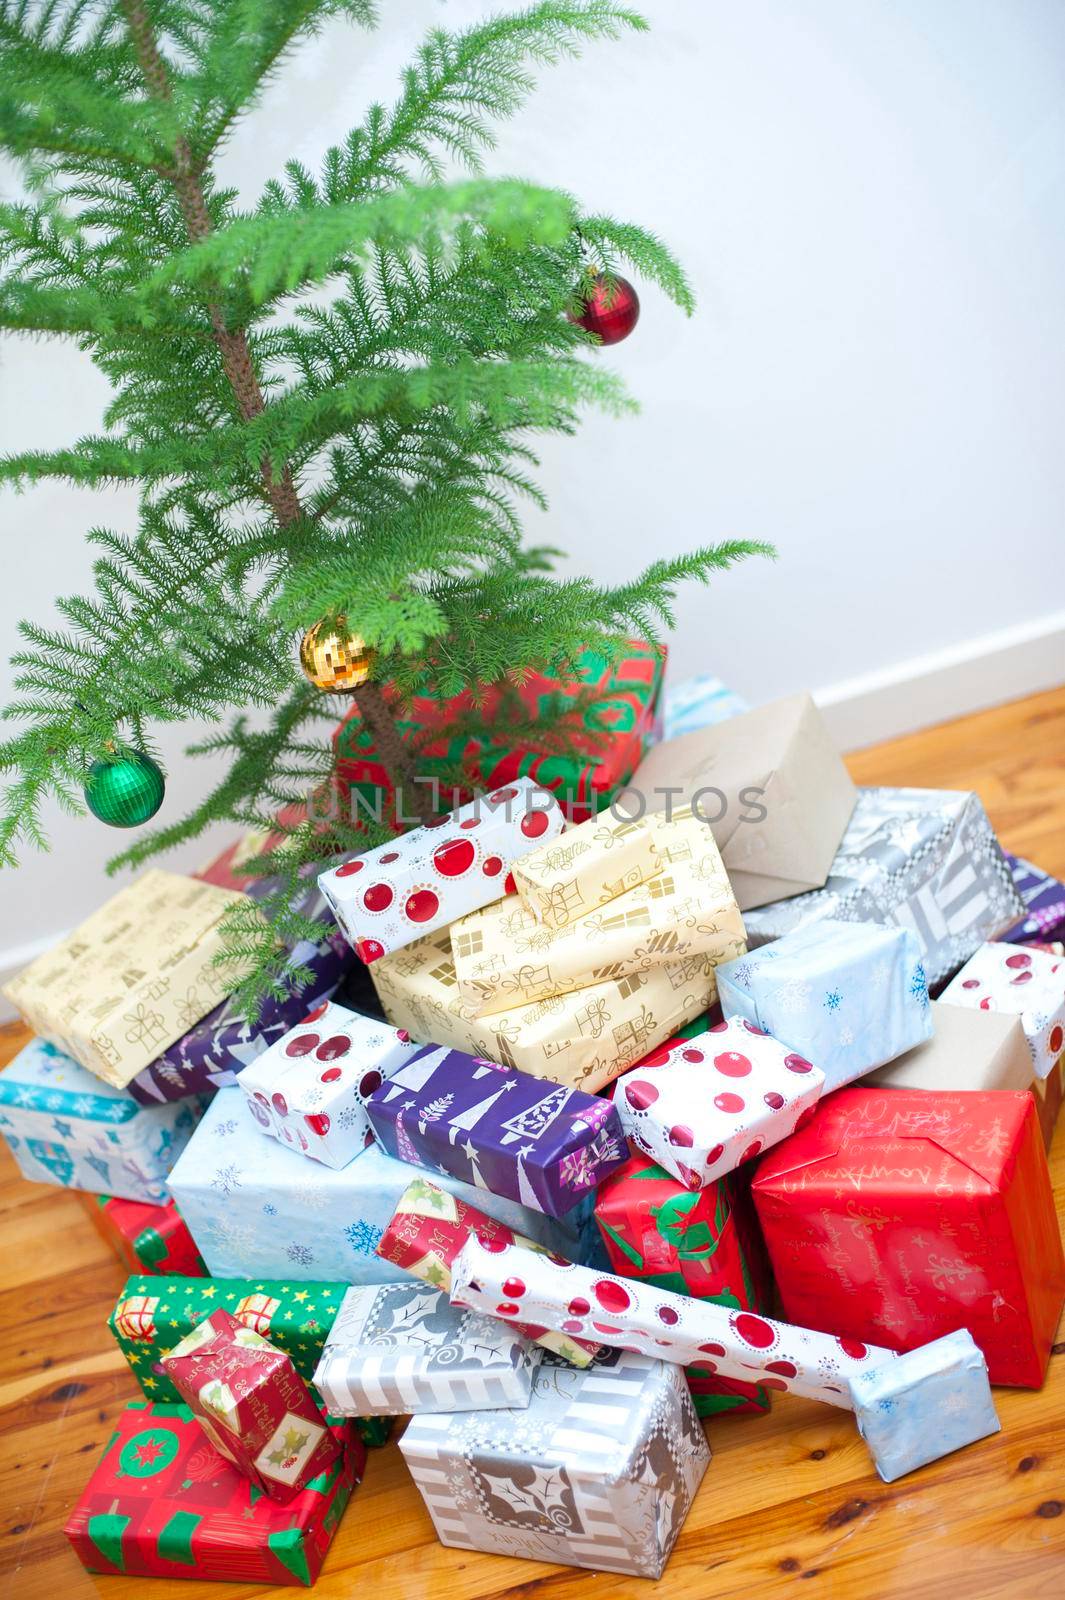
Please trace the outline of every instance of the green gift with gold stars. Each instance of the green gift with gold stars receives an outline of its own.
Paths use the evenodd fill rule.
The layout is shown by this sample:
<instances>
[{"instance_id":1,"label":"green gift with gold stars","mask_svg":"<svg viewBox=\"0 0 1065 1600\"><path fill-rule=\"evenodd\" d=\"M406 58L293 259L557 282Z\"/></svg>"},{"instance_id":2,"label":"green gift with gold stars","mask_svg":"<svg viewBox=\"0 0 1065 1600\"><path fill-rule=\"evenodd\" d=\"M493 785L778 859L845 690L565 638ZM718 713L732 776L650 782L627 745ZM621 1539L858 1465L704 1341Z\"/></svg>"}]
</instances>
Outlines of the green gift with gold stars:
<instances>
[{"instance_id":1,"label":"green gift with gold stars","mask_svg":"<svg viewBox=\"0 0 1065 1600\"><path fill-rule=\"evenodd\" d=\"M211 1312L221 1307L287 1354L317 1399L321 1399L311 1380L348 1285L342 1283L136 1275L129 1277L108 1321L112 1332L146 1398L167 1404L181 1404L181 1397L160 1366L160 1357L183 1339ZM367 1445L383 1444L389 1436L390 1418L358 1419L359 1431Z\"/></svg>"}]
</instances>

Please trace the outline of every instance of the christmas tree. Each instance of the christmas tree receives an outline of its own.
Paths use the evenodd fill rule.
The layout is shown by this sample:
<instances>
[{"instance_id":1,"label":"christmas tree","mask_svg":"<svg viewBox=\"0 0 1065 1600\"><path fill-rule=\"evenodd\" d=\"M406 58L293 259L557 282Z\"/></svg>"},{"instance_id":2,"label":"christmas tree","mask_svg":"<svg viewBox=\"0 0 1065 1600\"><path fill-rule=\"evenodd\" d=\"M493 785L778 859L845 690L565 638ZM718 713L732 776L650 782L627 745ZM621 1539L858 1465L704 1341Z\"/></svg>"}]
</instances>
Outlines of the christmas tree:
<instances>
[{"instance_id":1,"label":"christmas tree","mask_svg":"<svg viewBox=\"0 0 1065 1600\"><path fill-rule=\"evenodd\" d=\"M646 24L612 0L548 0L457 34L433 32L406 73L393 105L375 104L313 174L295 160L247 207L215 179L212 163L286 56L329 18L374 23L371 0L0 0L0 147L22 162L28 199L0 207L0 327L73 339L108 377L114 392L101 432L64 449L0 460L8 486L57 477L90 487L134 482L140 497L136 530L96 530L95 593L59 601L60 630L25 622L9 717L21 726L0 748L0 766L11 776L0 833L0 859L13 864L18 844L45 845L41 809L49 801L129 824L159 809L164 781L152 755L152 726L195 718L216 729L194 750L224 754L227 773L191 814L144 834L111 865L133 865L225 818L258 828L331 780L331 727L346 704L320 687L350 688L395 779L409 780L417 749L402 746L380 685L447 696L540 669L564 675L582 645L615 648L624 636L667 626L677 584L710 575L761 546L735 540L654 562L639 578L611 587L552 574L553 552L524 543L517 508L522 496L541 504L532 439L538 431L572 432L584 404L617 411L631 404L580 318L590 308L618 321L625 313L624 263L690 313L692 297L681 267L650 232L585 210L564 192L479 176L493 120L514 114L532 87L531 69ZM256 870L279 876L266 908L287 944L317 933L291 906L300 867L382 837L366 820L334 815L326 827L298 820ZM281 985L274 942L255 917L235 915L229 948L253 969L245 1000ZM402 803L425 814L426 795L407 786Z\"/></svg>"}]
</instances>

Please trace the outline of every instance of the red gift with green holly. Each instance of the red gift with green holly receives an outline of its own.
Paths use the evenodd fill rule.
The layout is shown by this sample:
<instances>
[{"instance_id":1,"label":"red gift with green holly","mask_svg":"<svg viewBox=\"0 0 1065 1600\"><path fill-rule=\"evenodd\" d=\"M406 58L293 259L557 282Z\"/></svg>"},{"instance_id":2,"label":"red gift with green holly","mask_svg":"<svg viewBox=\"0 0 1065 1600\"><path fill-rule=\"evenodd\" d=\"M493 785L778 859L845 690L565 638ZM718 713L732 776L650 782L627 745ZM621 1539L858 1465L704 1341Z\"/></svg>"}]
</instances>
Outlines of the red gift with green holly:
<instances>
[{"instance_id":1,"label":"red gift with green holly","mask_svg":"<svg viewBox=\"0 0 1065 1600\"><path fill-rule=\"evenodd\" d=\"M607 1179L596 1192L595 1218L613 1270L620 1275L641 1279L682 1295L708 1299L743 1310L766 1311L750 1267L727 1183L723 1180L698 1191L689 1191L643 1153L636 1153L624 1168ZM756 1385L726 1380L692 1366L686 1370L697 1413L704 1416L726 1412L738 1414L765 1412L769 1406L768 1392Z\"/></svg>"},{"instance_id":2,"label":"red gift with green holly","mask_svg":"<svg viewBox=\"0 0 1065 1600\"><path fill-rule=\"evenodd\" d=\"M82 1193L82 1203L101 1236L122 1262L134 1273L189 1277L206 1277L208 1272L189 1231L173 1202L160 1206L107 1196Z\"/></svg>"},{"instance_id":3,"label":"red gift with green holly","mask_svg":"<svg viewBox=\"0 0 1065 1600\"><path fill-rule=\"evenodd\" d=\"M260 1585L313 1585L352 1491L362 1477L366 1450L347 1421L325 1418L342 1453L285 1505L270 1498L215 1449L188 1407L139 1401L127 1406L64 1531L82 1565L91 1573L241 1582Z\"/></svg>"},{"instance_id":4,"label":"red gift with green holly","mask_svg":"<svg viewBox=\"0 0 1065 1600\"><path fill-rule=\"evenodd\" d=\"M476 709L469 691L446 700L417 695L404 715L396 711L401 737L415 749L417 776L437 779L444 788L441 810L467 801L477 789L487 790L525 775L552 791L569 820L582 822L605 808L631 777L654 736L665 661L665 646L630 640L622 657L611 660L591 647L579 653L574 675L564 680L533 673L523 685L507 683L490 687ZM376 751L373 736L354 706L334 736L342 792L350 789L372 817L391 795L391 784ZM531 726L527 737L508 735L508 728L538 722L548 731L539 743ZM396 698L386 685L385 695L395 707Z\"/></svg>"}]
</instances>

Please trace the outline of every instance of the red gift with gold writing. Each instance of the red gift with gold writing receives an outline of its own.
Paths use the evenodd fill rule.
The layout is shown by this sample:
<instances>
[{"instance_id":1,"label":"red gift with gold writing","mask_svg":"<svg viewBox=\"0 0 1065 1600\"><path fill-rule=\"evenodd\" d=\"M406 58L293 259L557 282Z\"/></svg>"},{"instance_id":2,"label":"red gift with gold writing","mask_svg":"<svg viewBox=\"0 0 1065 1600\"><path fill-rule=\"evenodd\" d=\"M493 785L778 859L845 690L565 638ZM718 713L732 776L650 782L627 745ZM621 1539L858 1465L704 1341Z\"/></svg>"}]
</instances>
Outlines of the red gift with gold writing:
<instances>
[{"instance_id":1,"label":"red gift with gold writing","mask_svg":"<svg viewBox=\"0 0 1065 1600\"><path fill-rule=\"evenodd\" d=\"M786 1316L791 1322L904 1351L966 1327L985 1356L991 1383L1037 1388L1042 1384L1065 1294L1065 1262L1043 1144L1032 1095L1025 1091L947 1092L853 1087L825 1099L810 1123L764 1157L751 1186Z\"/></svg>"},{"instance_id":2,"label":"red gift with gold writing","mask_svg":"<svg viewBox=\"0 0 1065 1600\"><path fill-rule=\"evenodd\" d=\"M221 1308L203 1320L160 1361L163 1369L198 1420L213 1445L271 1498L287 1503L334 1462L340 1450L307 1386L285 1353Z\"/></svg>"}]
</instances>

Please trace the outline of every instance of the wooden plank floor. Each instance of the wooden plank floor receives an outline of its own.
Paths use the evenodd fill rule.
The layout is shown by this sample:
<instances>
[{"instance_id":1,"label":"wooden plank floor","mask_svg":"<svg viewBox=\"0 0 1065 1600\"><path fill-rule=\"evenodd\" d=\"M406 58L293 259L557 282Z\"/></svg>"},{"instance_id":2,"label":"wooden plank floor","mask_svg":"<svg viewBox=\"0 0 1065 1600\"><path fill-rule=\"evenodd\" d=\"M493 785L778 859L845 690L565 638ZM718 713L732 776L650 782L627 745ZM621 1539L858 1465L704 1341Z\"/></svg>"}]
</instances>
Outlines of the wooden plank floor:
<instances>
[{"instance_id":1,"label":"wooden plank floor","mask_svg":"<svg viewBox=\"0 0 1065 1600\"><path fill-rule=\"evenodd\" d=\"M832 1600L1059 1600L1065 1592L1065 1343L1059 1343L1042 1392L996 1390L1003 1433L889 1486L879 1482L847 1413L781 1396L769 1417L709 1424L714 1459L658 1592L685 1600L827 1596ZM0 1170L4 1246L0 1266L0 1571L12 1580L3 1592L25 1600L131 1600L289 1593L246 1586L90 1577L79 1567L59 1532L123 1404L139 1393L104 1323L125 1275L69 1194L20 1181L6 1152ZM403 1600L588 1600L649 1594L649 1583L441 1548L394 1444L370 1455L366 1479L351 1503L317 1588L322 1600L363 1592ZM1065 876L1065 687L857 754L849 762L857 781L978 789L1004 842ZM1052 1164L1059 1210L1065 1202L1065 1134L1060 1127ZM0 1028L0 1059L20 1046L22 1033Z\"/></svg>"}]
</instances>

